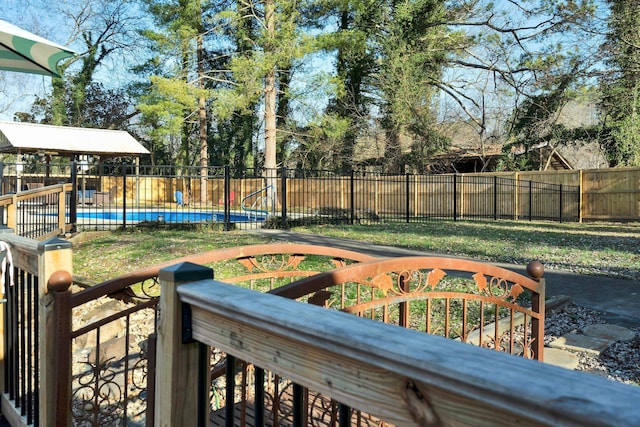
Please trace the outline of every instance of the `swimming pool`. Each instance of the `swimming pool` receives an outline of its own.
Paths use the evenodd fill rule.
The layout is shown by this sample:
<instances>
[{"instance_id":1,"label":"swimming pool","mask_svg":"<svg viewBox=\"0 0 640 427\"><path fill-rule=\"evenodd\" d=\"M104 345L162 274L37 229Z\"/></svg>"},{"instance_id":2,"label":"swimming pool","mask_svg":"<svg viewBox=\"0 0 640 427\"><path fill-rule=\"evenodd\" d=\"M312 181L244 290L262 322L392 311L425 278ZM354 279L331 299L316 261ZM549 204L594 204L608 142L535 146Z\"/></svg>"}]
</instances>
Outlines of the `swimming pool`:
<instances>
[{"instance_id":1,"label":"swimming pool","mask_svg":"<svg viewBox=\"0 0 640 427\"><path fill-rule=\"evenodd\" d=\"M224 222L224 212L218 212L196 211L182 210L134 210L127 211L124 217L122 211L81 211L77 212L77 219L116 221L125 221L137 222L148 221L174 223L199 223ZM232 212L230 215L230 222L234 223L263 221L267 218L263 215Z\"/></svg>"}]
</instances>

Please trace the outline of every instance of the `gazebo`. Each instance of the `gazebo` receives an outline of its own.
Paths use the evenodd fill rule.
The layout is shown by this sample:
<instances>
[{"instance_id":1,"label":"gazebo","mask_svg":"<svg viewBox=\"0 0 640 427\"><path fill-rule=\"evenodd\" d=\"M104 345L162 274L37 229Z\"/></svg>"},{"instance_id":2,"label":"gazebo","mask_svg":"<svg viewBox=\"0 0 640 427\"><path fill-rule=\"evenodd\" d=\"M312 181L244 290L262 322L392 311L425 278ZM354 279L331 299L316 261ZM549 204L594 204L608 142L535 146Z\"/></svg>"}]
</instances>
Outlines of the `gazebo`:
<instances>
[{"instance_id":1,"label":"gazebo","mask_svg":"<svg viewBox=\"0 0 640 427\"><path fill-rule=\"evenodd\" d=\"M126 131L60 126L15 122L6 122L0 121L0 153L7 153L20 155L31 154L38 154L46 158L52 156L69 157L72 162L77 160L82 156L89 156L102 159L113 157L129 156L138 159L139 155L148 154L150 152ZM72 183L76 170L72 167Z\"/></svg>"},{"instance_id":2,"label":"gazebo","mask_svg":"<svg viewBox=\"0 0 640 427\"><path fill-rule=\"evenodd\" d=\"M90 155L98 157L131 156L137 157L143 154L149 154L149 151L127 132L123 131L48 125L14 122L0 122L0 153L29 154L46 154L72 158L82 155Z\"/></svg>"},{"instance_id":3,"label":"gazebo","mask_svg":"<svg viewBox=\"0 0 640 427\"><path fill-rule=\"evenodd\" d=\"M21 155L28 154L39 154L45 156L54 156L67 157L71 159L71 182L73 187L71 196L72 200L77 200L77 160L82 156L91 156L102 159L112 157L131 156L137 159L140 155L149 154L149 151L126 131L46 125L16 122L6 122L0 121L0 153L5 153ZM76 203L71 203L71 217L75 217L76 209ZM0 167L0 179L2 179L2 171Z\"/></svg>"}]
</instances>

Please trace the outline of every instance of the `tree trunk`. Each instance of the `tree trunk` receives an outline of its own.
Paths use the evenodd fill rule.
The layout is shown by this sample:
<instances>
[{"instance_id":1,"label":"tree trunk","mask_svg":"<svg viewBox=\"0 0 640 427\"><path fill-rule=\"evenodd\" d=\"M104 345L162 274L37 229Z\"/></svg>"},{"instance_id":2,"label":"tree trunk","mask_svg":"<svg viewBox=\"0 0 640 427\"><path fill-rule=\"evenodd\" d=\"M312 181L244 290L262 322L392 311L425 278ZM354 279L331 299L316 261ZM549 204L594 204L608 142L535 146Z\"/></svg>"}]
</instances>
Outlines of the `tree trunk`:
<instances>
[{"instance_id":1,"label":"tree trunk","mask_svg":"<svg viewBox=\"0 0 640 427\"><path fill-rule=\"evenodd\" d=\"M206 99L204 90L205 88L205 78L203 54L203 34L199 33L197 37L197 69L199 86L202 91L199 95L198 103L199 109L199 135L200 157L200 202L206 205L207 201L208 157L207 130L207 122Z\"/></svg>"},{"instance_id":2,"label":"tree trunk","mask_svg":"<svg viewBox=\"0 0 640 427\"><path fill-rule=\"evenodd\" d=\"M276 197L276 186L277 182L276 171L277 132L276 113L277 96L276 91L276 64L265 74L265 85L264 89L265 99L265 131L264 172L267 191L266 197L271 206L275 206L277 202ZM275 0L265 0L265 21L268 41L265 45L265 51L268 57L271 52L275 49Z\"/></svg>"},{"instance_id":3,"label":"tree trunk","mask_svg":"<svg viewBox=\"0 0 640 427\"><path fill-rule=\"evenodd\" d=\"M290 105L289 98L287 94L287 90L290 84L291 76L291 67L289 64L288 66L280 67L280 71L277 76L278 83L277 88L278 92L277 101L276 128L281 130L286 129L287 121L290 114ZM281 142L276 148L276 164L286 164L287 151L290 138L285 136L283 139L281 135Z\"/></svg>"}]
</instances>

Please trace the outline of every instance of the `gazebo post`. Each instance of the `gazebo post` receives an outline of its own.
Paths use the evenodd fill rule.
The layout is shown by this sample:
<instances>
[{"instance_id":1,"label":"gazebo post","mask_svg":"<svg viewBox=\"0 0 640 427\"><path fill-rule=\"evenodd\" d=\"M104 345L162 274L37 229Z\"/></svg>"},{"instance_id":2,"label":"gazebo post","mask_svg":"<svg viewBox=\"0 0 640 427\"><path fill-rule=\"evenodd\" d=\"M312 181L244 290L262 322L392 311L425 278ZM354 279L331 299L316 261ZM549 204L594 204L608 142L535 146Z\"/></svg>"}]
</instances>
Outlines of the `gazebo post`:
<instances>
[{"instance_id":1,"label":"gazebo post","mask_svg":"<svg viewBox=\"0 0 640 427\"><path fill-rule=\"evenodd\" d=\"M75 153L71 158L71 181L72 187L69 205L69 211L71 228L69 232L74 233L77 231L77 171L77 161L78 157Z\"/></svg>"}]
</instances>

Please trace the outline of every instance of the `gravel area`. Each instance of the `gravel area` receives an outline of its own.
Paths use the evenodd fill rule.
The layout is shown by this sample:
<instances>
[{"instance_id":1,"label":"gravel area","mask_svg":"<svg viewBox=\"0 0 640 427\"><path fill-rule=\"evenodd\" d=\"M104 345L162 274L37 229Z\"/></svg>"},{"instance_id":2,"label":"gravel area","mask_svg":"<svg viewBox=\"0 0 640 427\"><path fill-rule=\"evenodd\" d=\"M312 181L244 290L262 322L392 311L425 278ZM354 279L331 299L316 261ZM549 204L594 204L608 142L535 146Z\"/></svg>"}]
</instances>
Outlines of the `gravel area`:
<instances>
[{"instance_id":1,"label":"gravel area","mask_svg":"<svg viewBox=\"0 0 640 427\"><path fill-rule=\"evenodd\" d=\"M640 329L634 329L635 337L629 341L617 341L608 349L599 356L583 352L578 354L579 360L578 370L598 374L613 380L628 384L640 385ZM589 308L570 303L566 306L547 314L545 320L545 344L548 344L563 335L569 333L581 333L582 329L589 325L607 323L603 320L603 313Z\"/></svg>"}]
</instances>

